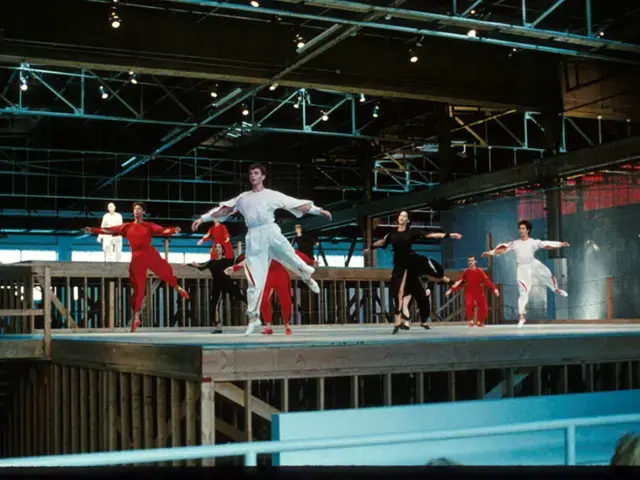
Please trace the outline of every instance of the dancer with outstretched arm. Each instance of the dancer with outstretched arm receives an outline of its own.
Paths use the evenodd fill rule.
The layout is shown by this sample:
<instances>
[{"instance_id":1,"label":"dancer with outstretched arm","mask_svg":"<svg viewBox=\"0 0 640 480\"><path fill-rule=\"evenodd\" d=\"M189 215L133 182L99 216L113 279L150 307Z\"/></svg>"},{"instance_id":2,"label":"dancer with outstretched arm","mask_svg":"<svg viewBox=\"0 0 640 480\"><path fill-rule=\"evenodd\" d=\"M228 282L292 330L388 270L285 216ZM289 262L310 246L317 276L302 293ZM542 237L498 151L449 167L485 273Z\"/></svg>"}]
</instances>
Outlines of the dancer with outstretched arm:
<instances>
[{"instance_id":1,"label":"dancer with outstretched arm","mask_svg":"<svg viewBox=\"0 0 640 480\"><path fill-rule=\"evenodd\" d=\"M214 218L214 225L209 230L196 244L199 246L206 242L212 241L213 243L210 253L210 259L216 259L217 255L215 249L216 245L218 244L222 245L224 252L224 258L233 260L234 256L233 248L230 240L230 236L227 227L219 221Z\"/></svg>"},{"instance_id":2,"label":"dancer with outstretched arm","mask_svg":"<svg viewBox=\"0 0 640 480\"><path fill-rule=\"evenodd\" d=\"M483 257L500 255L512 251L516 252L517 276L519 291L518 307L519 315L518 328L526 323L526 307L528 303L533 278L537 278L542 285L562 296L567 297L568 293L558 287L557 281L550 270L541 262L535 258L535 251L542 249L556 249L570 246L568 242L556 241L543 241L531 238L532 224L528 220L523 220L518 223L520 239L507 243L500 244L492 250L482 253Z\"/></svg>"},{"instance_id":3,"label":"dancer with outstretched arm","mask_svg":"<svg viewBox=\"0 0 640 480\"><path fill-rule=\"evenodd\" d=\"M274 292L277 295L281 308L286 335L291 335L292 332L290 324L293 306L293 301L291 293L291 279L288 271L282 264L272 259L269 269L262 299L260 309L265 325L265 327L262 333L266 335L273 335L272 324L272 311L271 298ZM226 270L227 274L237 271L245 266L245 255L240 255L236 264ZM296 254L307 264L313 266L315 261L296 249Z\"/></svg>"},{"instance_id":4,"label":"dancer with outstretched arm","mask_svg":"<svg viewBox=\"0 0 640 480\"><path fill-rule=\"evenodd\" d=\"M206 262L201 264L194 262L188 265L201 271L205 270L209 270L211 274L212 280L210 292L210 306L209 311L213 318L215 327L212 333L217 334L222 333L219 311L219 305L223 293L229 294L230 298L240 300L246 304L247 300L246 294L242 290L237 283L232 280L225 272L233 263L233 259L225 258L225 250L222 244L216 243L213 248L216 256L215 259L211 259Z\"/></svg>"},{"instance_id":5,"label":"dancer with outstretched arm","mask_svg":"<svg viewBox=\"0 0 640 480\"><path fill-rule=\"evenodd\" d=\"M248 231L246 238L246 261L245 270L248 282L247 294L248 298L247 314L248 318L248 326L245 334L249 336L260 323L259 309L271 260L276 260L292 271L299 275L314 293L318 294L320 290L318 285L310 276L316 271L299 257L287 239L283 236L279 227L275 222L274 212L278 209L286 209L298 218L305 214L322 215L331 219L331 213L314 205L312 201L297 199L276 191L265 188L266 168L260 164L252 164L249 168L249 179L253 189L222 203L193 222L191 230L196 231L201 224L217 218L221 221L237 211L244 216Z\"/></svg>"},{"instance_id":6,"label":"dancer with outstretched arm","mask_svg":"<svg viewBox=\"0 0 640 480\"><path fill-rule=\"evenodd\" d=\"M460 278L445 294L448 297L454 292L465 289L465 311L470 327L474 327L474 312L476 305L478 309L477 324L478 327L483 327L488 314L488 307L484 289L485 286L493 291L494 295L498 298L499 292L497 288L482 269L477 268L477 261L474 255L468 257L468 268L464 270Z\"/></svg>"},{"instance_id":7,"label":"dancer with outstretched arm","mask_svg":"<svg viewBox=\"0 0 640 480\"><path fill-rule=\"evenodd\" d=\"M97 228L85 227L84 232L89 234L104 235L119 235L124 237L128 240L132 253L132 257L129 267L129 274L133 292L131 299L134 315L134 320L131 327L131 332L135 332L137 328L141 325L140 314L146 290L147 270L150 270L176 290L182 297L189 299L188 293L179 285L172 268L166 259L162 258L156 248L152 246L152 237L157 236L170 236L180 232L180 227L162 227L152 222L145 222L144 217L146 209L144 202L133 202L133 208L134 222L128 222L117 226L105 228Z\"/></svg>"},{"instance_id":8,"label":"dancer with outstretched arm","mask_svg":"<svg viewBox=\"0 0 640 480\"><path fill-rule=\"evenodd\" d=\"M395 317L393 334L397 333L399 329L409 330L408 322L409 318L408 305L402 304L407 283L412 288L418 288L420 277L426 276L432 281L450 283L441 264L430 258L416 253L412 249L414 242L421 238L438 239L448 238L459 239L463 236L457 233L427 233L421 230L409 229L409 217L407 211L403 211L398 215L398 227L383 238L373 243L372 249L385 248L390 244L393 249L393 260L394 264L390 284L390 293L393 304ZM365 249L364 253L368 253L370 249ZM422 325L427 324L423 320Z\"/></svg>"}]
</instances>

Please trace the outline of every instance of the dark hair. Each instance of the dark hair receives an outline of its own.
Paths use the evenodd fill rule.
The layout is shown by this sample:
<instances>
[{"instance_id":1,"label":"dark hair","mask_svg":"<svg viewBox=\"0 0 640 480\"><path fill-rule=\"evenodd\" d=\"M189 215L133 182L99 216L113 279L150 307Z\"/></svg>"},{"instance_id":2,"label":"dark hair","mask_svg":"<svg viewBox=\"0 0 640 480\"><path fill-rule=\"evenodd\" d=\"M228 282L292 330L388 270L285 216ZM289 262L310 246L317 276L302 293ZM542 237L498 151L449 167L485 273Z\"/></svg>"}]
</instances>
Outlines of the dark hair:
<instances>
[{"instance_id":1,"label":"dark hair","mask_svg":"<svg viewBox=\"0 0 640 480\"><path fill-rule=\"evenodd\" d=\"M466 258L470 259L468 258L474 258L475 259L476 258L475 255L470 255Z\"/></svg>"},{"instance_id":2,"label":"dark hair","mask_svg":"<svg viewBox=\"0 0 640 480\"><path fill-rule=\"evenodd\" d=\"M135 201L137 202L133 202L132 207L132 209L135 209L136 206L139 206L142 210L146 211L146 207L144 202L140 201Z\"/></svg>"},{"instance_id":3,"label":"dark hair","mask_svg":"<svg viewBox=\"0 0 640 480\"><path fill-rule=\"evenodd\" d=\"M518 224L518 228L522 225L524 225L529 233L532 231L532 223L527 220L521 220Z\"/></svg>"},{"instance_id":4,"label":"dark hair","mask_svg":"<svg viewBox=\"0 0 640 480\"><path fill-rule=\"evenodd\" d=\"M613 456L611 460L611 465L616 466L636 466L640 465L640 436L632 434L625 434L619 441L617 445Z\"/></svg>"},{"instance_id":5,"label":"dark hair","mask_svg":"<svg viewBox=\"0 0 640 480\"><path fill-rule=\"evenodd\" d=\"M297 224L296 223L295 228L300 228L302 230L303 228L301 224Z\"/></svg>"},{"instance_id":6,"label":"dark hair","mask_svg":"<svg viewBox=\"0 0 640 480\"><path fill-rule=\"evenodd\" d=\"M250 171L257 169L258 169L261 171L262 175L266 176L267 174L267 172L265 166L259 163L253 163L255 164L251 164L248 169Z\"/></svg>"}]
</instances>

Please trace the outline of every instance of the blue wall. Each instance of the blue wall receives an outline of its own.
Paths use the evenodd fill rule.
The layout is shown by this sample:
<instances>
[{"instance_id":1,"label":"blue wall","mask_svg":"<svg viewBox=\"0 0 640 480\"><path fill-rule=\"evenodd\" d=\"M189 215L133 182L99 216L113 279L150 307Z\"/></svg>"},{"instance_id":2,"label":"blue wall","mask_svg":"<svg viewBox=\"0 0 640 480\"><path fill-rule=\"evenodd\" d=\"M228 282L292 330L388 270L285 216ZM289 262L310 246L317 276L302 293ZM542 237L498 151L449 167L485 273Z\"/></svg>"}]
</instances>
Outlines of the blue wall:
<instances>
[{"instance_id":1,"label":"blue wall","mask_svg":"<svg viewBox=\"0 0 640 480\"><path fill-rule=\"evenodd\" d=\"M640 413L640 390L462 402L454 402L392 407L273 414L272 422L272 439L284 441L442 431L542 421ZM564 431L553 432L524 433L465 439L442 440L401 445L350 448L284 453L275 458L274 463L282 466L325 465L394 466L424 465L436 457L445 457L466 465L564 465ZM626 433L640 430L639 424L598 427L582 427L577 429L577 452L576 459L578 464L606 464L610 459L619 438Z\"/></svg>"}]
</instances>

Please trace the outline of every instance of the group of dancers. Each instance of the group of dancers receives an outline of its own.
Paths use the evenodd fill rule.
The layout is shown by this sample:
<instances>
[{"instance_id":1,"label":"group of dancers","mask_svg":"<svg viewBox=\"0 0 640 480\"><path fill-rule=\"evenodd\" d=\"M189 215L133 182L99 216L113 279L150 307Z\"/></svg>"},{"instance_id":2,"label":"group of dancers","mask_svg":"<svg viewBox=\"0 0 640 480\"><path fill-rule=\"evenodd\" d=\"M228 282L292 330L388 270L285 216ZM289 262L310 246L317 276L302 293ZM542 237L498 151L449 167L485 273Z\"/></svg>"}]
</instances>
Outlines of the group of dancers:
<instances>
[{"instance_id":1,"label":"group of dancers","mask_svg":"<svg viewBox=\"0 0 640 480\"><path fill-rule=\"evenodd\" d=\"M315 205L312 201L297 199L264 187L266 168L259 163L249 166L249 178L252 189L220 204L193 222L192 231L196 232L203 223L215 222L208 234L198 242L213 240L212 258L204 263L191 263L193 267L211 272L213 282L210 297L211 312L216 316L214 333L222 333L218 309L223 292L246 304L248 323L245 335L249 335L261 324L260 313L265 321L264 334L272 334L271 298L274 293L279 297L287 336L292 333L290 323L292 311L291 286L288 270L297 274L313 293L319 294L320 288L312 277L315 271L313 258L294 249L275 222L274 210L285 209L299 218L305 214L320 215L331 219L331 213ZM394 264L390 281L390 288L394 317L393 334L410 329L409 307L414 300L419 311L420 326L428 330L431 313L431 290L424 285L433 282L451 283L441 264L430 258L416 253L412 248L415 241L421 238L440 239L461 239L462 235L455 233L431 233L409 228L408 212L399 213L397 227L382 239L373 243L372 249L392 247ZM147 268L171 286L183 297L189 300L189 295L178 283L171 266L152 245L152 236L170 236L180 232L180 227L163 227L144 220L145 206L143 202L134 202L133 207L134 221L111 227L85 228L85 233L126 237L133 251L129 269L132 291L131 300L134 316L131 328L132 333L141 325L140 315L146 288ZM519 291L519 327L525 323L526 306L533 278L560 295L567 296L566 292L558 288L557 281L548 268L535 258L535 250L568 247L566 242L542 241L530 238L531 222L524 220L518 224L520 239L496 247L481 256L495 256L515 250ZM482 269L477 268L476 256L469 256L468 267L445 295L465 288L465 312L471 326L475 325L474 310L478 308L477 325L484 326L488 310L483 286L490 288L496 296L500 293ZM220 222L237 212L242 214L248 228L246 239L246 253L235 260L227 228ZM244 270L248 285L245 293L229 276L232 271Z\"/></svg>"}]
</instances>

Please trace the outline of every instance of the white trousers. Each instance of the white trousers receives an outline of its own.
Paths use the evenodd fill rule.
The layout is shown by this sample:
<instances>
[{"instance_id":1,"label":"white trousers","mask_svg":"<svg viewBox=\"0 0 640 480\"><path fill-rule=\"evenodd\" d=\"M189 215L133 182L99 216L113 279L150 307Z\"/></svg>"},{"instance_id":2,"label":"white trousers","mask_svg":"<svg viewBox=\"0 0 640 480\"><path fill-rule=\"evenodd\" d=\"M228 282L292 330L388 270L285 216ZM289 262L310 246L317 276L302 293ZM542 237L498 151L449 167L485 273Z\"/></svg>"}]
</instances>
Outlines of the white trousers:
<instances>
[{"instance_id":1,"label":"white trousers","mask_svg":"<svg viewBox=\"0 0 640 480\"><path fill-rule=\"evenodd\" d=\"M103 250L105 254L105 262L112 262L114 261L119 262L121 258L122 246L122 236L117 236L104 235L102 238L102 244Z\"/></svg>"},{"instance_id":2,"label":"white trousers","mask_svg":"<svg viewBox=\"0 0 640 480\"><path fill-rule=\"evenodd\" d=\"M259 316L259 309L271 260L275 260L304 279L308 279L316 270L307 264L296 254L294 249L289 242L282 234L279 226L274 223L250 228L246 236L246 254L245 273L248 281L247 298L248 303L247 310L247 315L251 321Z\"/></svg>"},{"instance_id":3,"label":"white trousers","mask_svg":"<svg viewBox=\"0 0 640 480\"><path fill-rule=\"evenodd\" d=\"M518 309L520 315L524 315L526 311L526 307L529 299L529 294L533 285L533 279L537 279L539 284L548 288L555 292L558 288L557 282L551 271L543 263L535 258L531 263L525 264L521 264L517 266L517 278L519 290Z\"/></svg>"}]
</instances>

